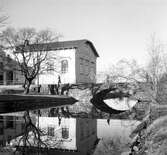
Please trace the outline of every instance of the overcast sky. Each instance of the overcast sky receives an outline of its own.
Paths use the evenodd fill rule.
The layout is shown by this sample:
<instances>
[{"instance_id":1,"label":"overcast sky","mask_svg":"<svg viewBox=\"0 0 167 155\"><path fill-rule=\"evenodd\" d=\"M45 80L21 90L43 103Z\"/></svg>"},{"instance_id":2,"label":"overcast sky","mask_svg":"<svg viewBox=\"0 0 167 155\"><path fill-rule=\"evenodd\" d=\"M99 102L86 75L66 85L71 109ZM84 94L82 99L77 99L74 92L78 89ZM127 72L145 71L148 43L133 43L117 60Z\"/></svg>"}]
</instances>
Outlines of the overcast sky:
<instances>
[{"instance_id":1,"label":"overcast sky","mask_svg":"<svg viewBox=\"0 0 167 155\"><path fill-rule=\"evenodd\" d=\"M100 56L98 60L98 70L106 69L111 63L114 63L120 59L124 58L129 59L136 59L141 65L147 61L147 46L151 34L155 33L163 42L167 42L167 0L0 0L1 9L10 17L8 21L8 26L21 27L34 27L38 29L49 28L64 35L61 40L87 39L92 41Z\"/></svg>"}]
</instances>

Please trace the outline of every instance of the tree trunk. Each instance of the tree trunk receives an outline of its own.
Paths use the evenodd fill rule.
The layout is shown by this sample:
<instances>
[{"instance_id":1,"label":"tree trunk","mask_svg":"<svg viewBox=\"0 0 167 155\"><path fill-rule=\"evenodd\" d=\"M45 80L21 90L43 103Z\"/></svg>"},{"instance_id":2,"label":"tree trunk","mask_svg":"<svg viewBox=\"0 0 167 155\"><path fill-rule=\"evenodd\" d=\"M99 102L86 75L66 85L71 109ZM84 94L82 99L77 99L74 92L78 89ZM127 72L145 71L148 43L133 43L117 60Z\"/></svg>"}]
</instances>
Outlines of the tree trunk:
<instances>
[{"instance_id":1,"label":"tree trunk","mask_svg":"<svg viewBox=\"0 0 167 155\"><path fill-rule=\"evenodd\" d=\"M27 80L25 87L24 94L29 94L29 92L32 81L28 80L30 81Z\"/></svg>"}]
</instances>

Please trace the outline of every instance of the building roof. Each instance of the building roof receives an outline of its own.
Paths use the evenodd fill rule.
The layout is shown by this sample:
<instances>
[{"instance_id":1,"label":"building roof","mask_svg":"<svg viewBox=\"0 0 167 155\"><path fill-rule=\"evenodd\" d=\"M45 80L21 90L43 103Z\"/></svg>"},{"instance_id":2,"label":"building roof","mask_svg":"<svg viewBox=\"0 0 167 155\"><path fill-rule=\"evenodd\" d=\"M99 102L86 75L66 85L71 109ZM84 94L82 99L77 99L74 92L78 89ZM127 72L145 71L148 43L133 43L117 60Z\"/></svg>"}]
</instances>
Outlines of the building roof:
<instances>
[{"instance_id":1,"label":"building roof","mask_svg":"<svg viewBox=\"0 0 167 155\"><path fill-rule=\"evenodd\" d=\"M92 49L96 57L99 57L99 55L96 50L92 42L88 40L84 39L82 40L78 40L68 41L52 42L48 43L36 44L30 44L28 47L29 50L32 51L42 51L46 50L44 51L56 50L65 49L74 48L78 48L84 44L85 44L89 45ZM21 48L23 48L23 45L18 47L17 46L16 51L17 51Z\"/></svg>"}]
</instances>

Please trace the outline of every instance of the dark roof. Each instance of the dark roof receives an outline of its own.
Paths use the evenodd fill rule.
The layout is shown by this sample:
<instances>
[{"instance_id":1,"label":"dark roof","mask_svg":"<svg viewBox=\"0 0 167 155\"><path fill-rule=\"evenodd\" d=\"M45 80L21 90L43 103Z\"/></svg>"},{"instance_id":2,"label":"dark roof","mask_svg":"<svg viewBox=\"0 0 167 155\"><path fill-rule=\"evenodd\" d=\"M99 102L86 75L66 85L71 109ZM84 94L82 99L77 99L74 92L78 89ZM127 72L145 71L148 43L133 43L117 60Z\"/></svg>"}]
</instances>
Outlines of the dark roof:
<instances>
[{"instance_id":1,"label":"dark roof","mask_svg":"<svg viewBox=\"0 0 167 155\"><path fill-rule=\"evenodd\" d=\"M30 44L28 47L29 50L32 51L39 51L48 50L46 51L53 50L65 49L74 48L78 48L82 45L84 44L88 44L92 49L96 57L100 57L99 56L92 42L88 40L84 39L82 40L78 40L68 41L54 42L39 44ZM20 48L23 48L23 45L18 47L17 46L16 51L19 51Z\"/></svg>"}]
</instances>

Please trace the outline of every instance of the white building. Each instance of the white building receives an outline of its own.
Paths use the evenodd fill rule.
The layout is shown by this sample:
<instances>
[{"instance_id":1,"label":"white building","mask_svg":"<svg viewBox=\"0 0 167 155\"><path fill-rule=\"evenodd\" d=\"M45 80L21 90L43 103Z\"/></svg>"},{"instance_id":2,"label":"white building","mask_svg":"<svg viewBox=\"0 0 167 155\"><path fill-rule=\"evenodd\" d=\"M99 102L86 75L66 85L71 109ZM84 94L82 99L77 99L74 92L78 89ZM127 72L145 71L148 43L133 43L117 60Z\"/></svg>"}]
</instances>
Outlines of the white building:
<instances>
[{"instance_id":1,"label":"white building","mask_svg":"<svg viewBox=\"0 0 167 155\"><path fill-rule=\"evenodd\" d=\"M68 83L72 84L81 83L95 83L96 81L96 60L99 56L92 42L91 42L87 40L77 40L73 41L69 41L57 42L42 44L38 44L36 48L35 45L29 45L30 47L33 46L34 52L41 49L46 48L45 50L48 51L48 55L52 57L52 59L47 59L49 60L47 63L49 69L38 76L36 83L43 84L57 84L58 82L58 76L60 76L61 82L62 84L66 84Z\"/></svg>"},{"instance_id":2,"label":"white building","mask_svg":"<svg viewBox=\"0 0 167 155\"><path fill-rule=\"evenodd\" d=\"M69 41L53 42L41 44L29 44L24 48L29 52L27 53L33 52L34 54L32 55L39 55L36 53L47 53L47 58L41 65L41 70L45 69L44 70L44 71L38 75L35 81L36 84L46 85L50 84L50 85L59 83L58 82L58 77L60 77L61 81L62 84L66 84L91 83L95 83L96 81L96 60L99 56L92 42L88 40L76 40L72 41ZM8 65L5 64L3 56L1 56L2 54L0 56L0 85L1 83L5 85L7 85L10 81L10 84L23 84L24 82L24 76L19 74L21 74L21 72L16 71L17 63L12 59L9 57L5 59L11 59L10 64L8 60ZM11 55L11 49L6 49L5 53L10 53ZM19 49L16 48L16 52L20 53ZM33 64L33 60L28 61L28 62Z\"/></svg>"}]
</instances>

